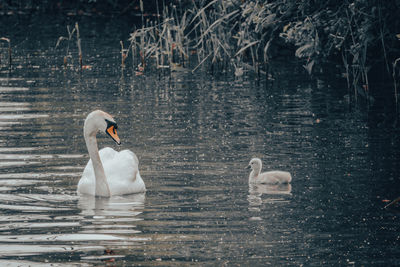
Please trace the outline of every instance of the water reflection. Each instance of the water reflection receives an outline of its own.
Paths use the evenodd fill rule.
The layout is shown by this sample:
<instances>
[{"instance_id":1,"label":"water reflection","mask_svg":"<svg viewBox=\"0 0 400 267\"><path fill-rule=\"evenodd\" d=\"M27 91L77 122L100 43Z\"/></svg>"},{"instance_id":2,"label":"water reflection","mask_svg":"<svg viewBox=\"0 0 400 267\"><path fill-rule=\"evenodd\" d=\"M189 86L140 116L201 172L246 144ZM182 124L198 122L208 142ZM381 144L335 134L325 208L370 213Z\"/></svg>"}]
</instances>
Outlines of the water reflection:
<instances>
[{"instance_id":1,"label":"water reflection","mask_svg":"<svg viewBox=\"0 0 400 267\"><path fill-rule=\"evenodd\" d=\"M122 259L128 256L120 249L128 244L131 246L139 245L139 242L147 241L150 239L139 235L142 231L137 228L137 222L144 220L139 216L143 213L145 198L145 193L118 196L113 196L109 198L96 197L85 195L79 195L78 207L82 216L81 223L81 229L76 236L85 237L89 236L92 240L94 239L104 242L105 247L103 255L88 255L80 258L85 261L100 261L113 263L118 258ZM111 250L108 241L121 241L120 247Z\"/></svg>"},{"instance_id":2,"label":"water reflection","mask_svg":"<svg viewBox=\"0 0 400 267\"><path fill-rule=\"evenodd\" d=\"M141 232L136 226L136 222L143 220L139 215L142 214L145 198L145 193L137 194L119 196L115 196L108 198L97 197L82 195L79 197L78 206L81 210L81 214L83 217L81 222L83 225L80 234L99 234L101 237L108 234L117 235L137 234ZM136 239L134 236L129 236L130 240Z\"/></svg>"},{"instance_id":3,"label":"water reflection","mask_svg":"<svg viewBox=\"0 0 400 267\"><path fill-rule=\"evenodd\" d=\"M279 198L279 196L284 196L291 195L292 189L292 184L249 184L249 194L247 198L249 205L249 210L254 211L260 211L260 207L263 203L267 203L276 202L286 201L288 199L283 197ZM264 199L262 198L264 194Z\"/></svg>"},{"instance_id":4,"label":"water reflection","mask_svg":"<svg viewBox=\"0 0 400 267\"><path fill-rule=\"evenodd\" d=\"M121 217L122 216L133 217L141 214L144 207L145 197L145 193L141 193L137 194L134 194L118 196L113 196L109 198L97 197L86 195L79 195L78 206L81 210L81 214L84 216L97 216L112 217L112 216Z\"/></svg>"},{"instance_id":5,"label":"water reflection","mask_svg":"<svg viewBox=\"0 0 400 267\"><path fill-rule=\"evenodd\" d=\"M262 196L263 194L268 195L291 195L292 189L292 185L290 184L249 184L249 191L250 195L253 195Z\"/></svg>"}]
</instances>

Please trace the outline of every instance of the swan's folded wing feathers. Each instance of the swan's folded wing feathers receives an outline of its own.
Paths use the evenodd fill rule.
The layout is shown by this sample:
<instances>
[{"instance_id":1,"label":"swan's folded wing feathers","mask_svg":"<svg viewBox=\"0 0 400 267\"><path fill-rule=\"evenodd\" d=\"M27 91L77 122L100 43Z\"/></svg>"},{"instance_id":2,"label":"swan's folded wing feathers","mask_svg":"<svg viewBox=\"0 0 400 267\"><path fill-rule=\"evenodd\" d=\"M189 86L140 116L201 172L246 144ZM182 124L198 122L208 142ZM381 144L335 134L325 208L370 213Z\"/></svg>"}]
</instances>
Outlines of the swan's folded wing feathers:
<instances>
[{"instance_id":1,"label":"swan's folded wing feathers","mask_svg":"<svg viewBox=\"0 0 400 267\"><path fill-rule=\"evenodd\" d=\"M140 176L138 165L138 160L135 154L131 151L127 150L123 150L116 155L111 161L107 162L104 166L105 171L110 187L111 193L118 192L118 194L125 194L136 193L145 191L145 186Z\"/></svg>"},{"instance_id":2,"label":"swan's folded wing feathers","mask_svg":"<svg viewBox=\"0 0 400 267\"><path fill-rule=\"evenodd\" d=\"M128 150L124 150L120 152L115 154L113 158L103 163L105 172L108 179L113 178L112 184L116 182L115 179L122 182L127 181L132 181L136 179L136 174L138 170L138 163L135 159L134 153Z\"/></svg>"},{"instance_id":3,"label":"swan's folded wing feathers","mask_svg":"<svg viewBox=\"0 0 400 267\"><path fill-rule=\"evenodd\" d=\"M139 162L138 157L136 155L133 151L126 149L127 150L123 150L119 153L121 157L129 157L127 155L128 155L132 157L132 159L138 168ZM124 154L128 154L126 155Z\"/></svg>"},{"instance_id":4,"label":"swan's folded wing feathers","mask_svg":"<svg viewBox=\"0 0 400 267\"><path fill-rule=\"evenodd\" d=\"M113 149L109 147L103 147L99 152L99 153L102 163L107 162L113 159L118 153L118 152Z\"/></svg>"},{"instance_id":5,"label":"swan's folded wing feathers","mask_svg":"<svg viewBox=\"0 0 400 267\"><path fill-rule=\"evenodd\" d=\"M93 195L95 190L95 179L93 165L91 160L90 159L84 169L82 176L78 183L77 190L79 192L84 194L88 194Z\"/></svg>"}]
</instances>

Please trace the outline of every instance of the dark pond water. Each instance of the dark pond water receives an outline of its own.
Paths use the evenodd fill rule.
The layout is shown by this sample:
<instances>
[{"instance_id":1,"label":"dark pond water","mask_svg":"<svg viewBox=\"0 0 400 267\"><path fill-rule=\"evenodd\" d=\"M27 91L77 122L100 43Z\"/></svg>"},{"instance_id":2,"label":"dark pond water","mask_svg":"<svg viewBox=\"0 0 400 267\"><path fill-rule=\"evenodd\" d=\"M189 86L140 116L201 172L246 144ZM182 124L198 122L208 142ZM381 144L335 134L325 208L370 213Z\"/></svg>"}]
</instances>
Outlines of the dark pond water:
<instances>
[{"instance_id":1,"label":"dark pond water","mask_svg":"<svg viewBox=\"0 0 400 267\"><path fill-rule=\"evenodd\" d=\"M384 210L385 200L400 196L400 139L398 130L376 120L380 116L347 103L345 84L333 79L310 80L300 66L282 65L275 67L272 80L267 83L254 77L213 76L197 73L148 74L136 77L129 66L123 71L120 67L119 41L125 25L100 22L88 22L80 24L86 64L93 67L80 73L69 67L66 71L62 66L64 51L53 49L58 37L65 34L67 23L42 24L11 21L10 36L15 44L12 72L7 70L3 48L0 77L0 265L65 266L71 265L214 266L394 266L400 263L399 213L394 209ZM118 123L123 146L118 147L104 135L98 135L99 147L110 146L116 149L131 149L139 156L141 173L148 190L145 194L116 197L108 199L78 196L75 187L89 158L82 134L83 120L89 112L99 108L112 114ZM293 183L288 186L248 186L247 163L254 155L263 159L265 169L281 169L293 173ZM2 27L1 34L8 32Z\"/></svg>"}]
</instances>

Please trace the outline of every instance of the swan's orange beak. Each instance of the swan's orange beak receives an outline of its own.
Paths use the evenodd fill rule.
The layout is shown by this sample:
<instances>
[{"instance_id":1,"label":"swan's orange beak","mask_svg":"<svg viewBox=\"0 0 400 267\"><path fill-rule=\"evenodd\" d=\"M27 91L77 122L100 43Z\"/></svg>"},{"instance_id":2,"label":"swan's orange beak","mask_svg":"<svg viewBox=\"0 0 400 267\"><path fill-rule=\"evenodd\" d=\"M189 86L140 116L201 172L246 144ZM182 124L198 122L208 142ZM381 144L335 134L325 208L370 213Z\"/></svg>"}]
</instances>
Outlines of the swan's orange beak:
<instances>
[{"instance_id":1,"label":"swan's orange beak","mask_svg":"<svg viewBox=\"0 0 400 267\"><path fill-rule=\"evenodd\" d=\"M120 139L117 134L116 127L113 125L112 125L106 129L106 132L119 146L121 143Z\"/></svg>"}]
</instances>

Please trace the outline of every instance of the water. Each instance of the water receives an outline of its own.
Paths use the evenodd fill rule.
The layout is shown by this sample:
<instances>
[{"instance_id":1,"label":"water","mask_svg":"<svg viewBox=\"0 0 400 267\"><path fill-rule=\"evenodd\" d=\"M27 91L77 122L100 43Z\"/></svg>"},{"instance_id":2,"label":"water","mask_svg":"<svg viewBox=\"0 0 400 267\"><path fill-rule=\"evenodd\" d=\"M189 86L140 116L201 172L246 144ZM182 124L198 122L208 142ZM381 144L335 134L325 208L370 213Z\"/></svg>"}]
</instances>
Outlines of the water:
<instances>
[{"instance_id":1,"label":"water","mask_svg":"<svg viewBox=\"0 0 400 267\"><path fill-rule=\"evenodd\" d=\"M12 70L10 74L2 60L0 79L0 264L42 266L140 265L145 266L280 266L284 265L295 266L391 266L399 264L400 256L399 214L396 209L384 210L385 200L399 196L399 130L376 121L369 111L349 105L346 100L344 85L337 81L310 80L300 66L283 65L275 68L272 82L257 82L255 77L210 76L204 73L174 73L170 76L155 74L135 76L129 67L124 71L120 69L119 40L112 36L113 24L95 28L88 22L81 26L86 64L92 67L81 74L71 66L65 71L62 66L64 54L53 48L59 36L65 34L65 25L54 23L40 36L33 36L40 24L33 24L29 38L16 31ZM76 185L89 158L82 135L83 120L89 112L99 108L112 114L118 123L122 146L118 147L105 135L98 135L99 146L133 150L139 156L141 173L148 190L145 194L114 197L107 199L76 195ZM254 155L263 159L265 169L289 170L293 175L293 184L280 186L249 186L247 164Z\"/></svg>"}]
</instances>

